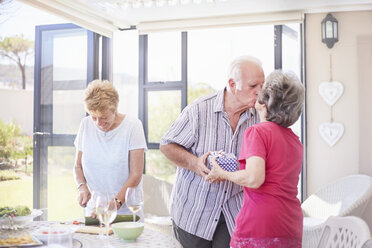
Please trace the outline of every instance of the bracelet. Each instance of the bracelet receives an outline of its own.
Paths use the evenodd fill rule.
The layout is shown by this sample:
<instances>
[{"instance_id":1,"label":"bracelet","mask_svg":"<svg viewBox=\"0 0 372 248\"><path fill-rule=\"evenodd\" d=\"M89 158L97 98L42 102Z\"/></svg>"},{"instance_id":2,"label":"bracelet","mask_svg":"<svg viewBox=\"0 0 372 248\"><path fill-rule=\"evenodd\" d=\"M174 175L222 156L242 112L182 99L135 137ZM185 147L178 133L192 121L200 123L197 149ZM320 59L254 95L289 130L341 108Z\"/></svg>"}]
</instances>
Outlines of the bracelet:
<instances>
[{"instance_id":1,"label":"bracelet","mask_svg":"<svg viewBox=\"0 0 372 248\"><path fill-rule=\"evenodd\" d=\"M78 184L77 189L79 189L82 185L87 184L83 182L82 182Z\"/></svg>"},{"instance_id":2,"label":"bracelet","mask_svg":"<svg viewBox=\"0 0 372 248\"><path fill-rule=\"evenodd\" d=\"M120 200L116 198L115 197L115 201L120 204L119 205L121 208L122 204L121 200Z\"/></svg>"}]
</instances>

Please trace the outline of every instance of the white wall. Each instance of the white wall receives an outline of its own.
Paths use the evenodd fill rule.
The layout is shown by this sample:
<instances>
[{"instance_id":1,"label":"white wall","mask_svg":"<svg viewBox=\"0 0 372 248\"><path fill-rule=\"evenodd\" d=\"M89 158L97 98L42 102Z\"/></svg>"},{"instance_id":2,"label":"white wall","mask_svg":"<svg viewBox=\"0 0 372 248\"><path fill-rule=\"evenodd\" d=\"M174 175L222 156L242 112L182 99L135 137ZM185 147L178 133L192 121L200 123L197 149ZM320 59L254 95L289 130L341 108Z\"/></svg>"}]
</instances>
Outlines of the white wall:
<instances>
[{"instance_id":1,"label":"white wall","mask_svg":"<svg viewBox=\"0 0 372 248\"><path fill-rule=\"evenodd\" d=\"M372 30L369 26L372 22L372 11L360 11L356 12L344 12L332 13L339 23L339 42L330 50L321 40L321 22L327 13L317 14L307 14L306 19L306 52L307 108L307 195L311 194L327 183L337 178L351 174L360 173L372 176L372 68ZM318 93L318 85L324 81L329 81L330 75L329 66L331 54L333 59L333 80L341 82L344 86L344 93L333 108L334 121L341 122L345 128L344 135L334 147L330 148L321 138L318 132L318 128L321 123L330 120L330 107L323 101ZM369 204L364 217L372 231L372 203Z\"/></svg>"},{"instance_id":2,"label":"white wall","mask_svg":"<svg viewBox=\"0 0 372 248\"><path fill-rule=\"evenodd\" d=\"M22 132L28 135L32 135L33 131L33 97L34 91L24 90L0 89L0 119L5 122L15 121L22 128Z\"/></svg>"}]
</instances>

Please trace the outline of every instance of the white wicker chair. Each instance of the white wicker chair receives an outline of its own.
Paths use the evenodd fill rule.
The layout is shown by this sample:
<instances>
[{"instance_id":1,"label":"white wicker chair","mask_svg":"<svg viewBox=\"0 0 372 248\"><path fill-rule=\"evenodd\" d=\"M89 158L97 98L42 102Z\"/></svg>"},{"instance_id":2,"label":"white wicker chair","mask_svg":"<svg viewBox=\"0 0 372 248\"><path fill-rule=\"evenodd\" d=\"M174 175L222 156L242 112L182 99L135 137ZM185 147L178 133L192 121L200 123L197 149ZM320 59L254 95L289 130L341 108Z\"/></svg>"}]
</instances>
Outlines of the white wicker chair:
<instances>
[{"instance_id":1,"label":"white wicker chair","mask_svg":"<svg viewBox=\"0 0 372 248\"><path fill-rule=\"evenodd\" d=\"M347 248L362 248L363 244L370 238L370 231L367 224L359 217L351 216L345 217L329 217L326 222L325 222L317 248L334 248L338 247Z\"/></svg>"},{"instance_id":2,"label":"white wicker chair","mask_svg":"<svg viewBox=\"0 0 372 248\"><path fill-rule=\"evenodd\" d=\"M173 185L168 182L154 177L149 175L143 175L144 202L144 211L145 219L144 217L145 224L149 225L156 230L164 232L168 234L172 234L172 224L170 216L170 208L171 194Z\"/></svg>"},{"instance_id":3,"label":"white wicker chair","mask_svg":"<svg viewBox=\"0 0 372 248\"><path fill-rule=\"evenodd\" d=\"M367 242L366 240L362 246L362 248L372 248L372 239L368 239Z\"/></svg>"},{"instance_id":4,"label":"white wicker chair","mask_svg":"<svg viewBox=\"0 0 372 248\"><path fill-rule=\"evenodd\" d=\"M325 186L317 192L313 194L302 203L302 208L304 216L303 231L303 241L302 248L314 248L318 243L323 226L327 218L331 216L345 216L352 215L361 217L372 193L372 177L365 175L351 175L349 176L343 177Z\"/></svg>"},{"instance_id":5,"label":"white wicker chair","mask_svg":"<svg viewBox=\"0 0 372 248\"><path fill-rule=\"evenodd\" d=\"M173 188L172 184L168 182L154 177L149 175L143 175L143 179L144 201L144 215L148 214L160 216L170 216L170 204L172 188Z\"/></svg>"}]
</instances>

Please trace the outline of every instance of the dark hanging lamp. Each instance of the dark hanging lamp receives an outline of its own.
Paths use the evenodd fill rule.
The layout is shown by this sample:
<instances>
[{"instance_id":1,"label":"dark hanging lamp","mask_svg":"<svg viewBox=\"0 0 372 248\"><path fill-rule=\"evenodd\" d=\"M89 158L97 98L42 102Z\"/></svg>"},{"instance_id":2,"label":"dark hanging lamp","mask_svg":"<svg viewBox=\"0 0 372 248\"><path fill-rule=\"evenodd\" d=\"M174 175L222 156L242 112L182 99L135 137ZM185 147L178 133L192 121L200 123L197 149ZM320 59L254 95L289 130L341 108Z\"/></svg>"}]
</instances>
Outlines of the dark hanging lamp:
<instances>
[{"instance_id":1,"label":"dark hanging lamp","mask_svg":"<svg viewBox=\"0 0 372 248\"><path fill-rule=\"evenodd\" d=\"M328 48L332 48L334 44L334 43L338 42L338 22L336 18L334 18L330 13L322 20L321 24L322 30L322 42L326 44Z\"/></svg>"}]
</instances>

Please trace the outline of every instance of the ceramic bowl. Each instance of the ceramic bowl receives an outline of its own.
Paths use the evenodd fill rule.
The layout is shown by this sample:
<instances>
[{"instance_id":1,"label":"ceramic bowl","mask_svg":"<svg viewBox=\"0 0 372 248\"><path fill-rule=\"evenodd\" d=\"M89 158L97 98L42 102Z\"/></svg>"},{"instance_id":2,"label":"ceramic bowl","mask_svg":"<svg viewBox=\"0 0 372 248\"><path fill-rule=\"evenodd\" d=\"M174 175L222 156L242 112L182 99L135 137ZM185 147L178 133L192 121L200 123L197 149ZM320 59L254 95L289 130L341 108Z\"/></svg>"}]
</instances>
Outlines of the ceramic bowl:
<instances>
[{"instance_id":1,"label":"ceramic bowl","mask_svg":"<svg viewBox=\"0 0 372 248\"><path fill-rule=\"evenodd\" d=\"M140 236L143 231L144 227L144 223L138 222L119 222L121 223L116 223L112 224L112 228L115 235L116 235L121 239L125 241L134 241Z\"/></svg>"}]
</instances>

